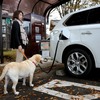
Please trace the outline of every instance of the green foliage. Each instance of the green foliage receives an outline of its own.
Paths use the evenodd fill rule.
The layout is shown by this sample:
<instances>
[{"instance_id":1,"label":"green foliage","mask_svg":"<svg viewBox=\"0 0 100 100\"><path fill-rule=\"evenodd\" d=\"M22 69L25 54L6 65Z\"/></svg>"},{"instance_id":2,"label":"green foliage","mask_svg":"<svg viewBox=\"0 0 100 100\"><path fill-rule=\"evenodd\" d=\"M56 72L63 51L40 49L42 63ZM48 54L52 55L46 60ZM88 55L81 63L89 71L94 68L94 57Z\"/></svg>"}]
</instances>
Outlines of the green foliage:
<instances>
[{"instance_id":1,"label":"green foliage","mask_svg":"<svg viewBox=\"0 0 100 100\"><path fill-rule=\"evenodd\" d=\"M16 50L6 50L3 52L4 58L4 62L10 62L15 61L16 55Z\"/></svg>"}]
</instances>

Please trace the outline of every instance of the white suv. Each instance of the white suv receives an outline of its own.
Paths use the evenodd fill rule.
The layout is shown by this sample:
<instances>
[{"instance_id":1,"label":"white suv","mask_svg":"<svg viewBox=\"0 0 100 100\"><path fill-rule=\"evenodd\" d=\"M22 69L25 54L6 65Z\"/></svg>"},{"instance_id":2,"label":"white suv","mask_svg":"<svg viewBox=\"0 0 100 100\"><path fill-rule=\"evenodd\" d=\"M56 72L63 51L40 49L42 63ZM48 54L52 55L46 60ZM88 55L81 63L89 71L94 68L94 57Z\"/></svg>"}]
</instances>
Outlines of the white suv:
<instances>
[{"instance_id":1,"label":"white suv","mask_svg":"<svg viewBox=\"0 0 100 100\"><path fill-rule=\"evenodd\" d=\"M91 72L93 68L100 68L100 22L100 5L94 7L83 9L85 10L80 10L66 15L61 21L59 21L57 25L56 25L51 33L50 42L50 55L53 59L55 53L56 47L59 40L59 42L57 50L56 60L62 63L64 63L65 67L70 74L77 77L82 77L87 75Z\"/></svg>"}]
</instances>

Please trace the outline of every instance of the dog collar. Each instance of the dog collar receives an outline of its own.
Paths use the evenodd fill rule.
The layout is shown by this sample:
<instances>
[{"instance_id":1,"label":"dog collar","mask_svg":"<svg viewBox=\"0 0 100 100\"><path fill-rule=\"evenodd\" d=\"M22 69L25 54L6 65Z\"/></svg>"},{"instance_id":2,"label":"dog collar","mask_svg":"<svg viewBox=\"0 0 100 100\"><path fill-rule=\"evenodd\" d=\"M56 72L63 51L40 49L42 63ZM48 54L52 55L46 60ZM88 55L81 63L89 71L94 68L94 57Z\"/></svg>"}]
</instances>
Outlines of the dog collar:
<instances>
[{"instance_id":1,"label":"dog collar","mask_svg":"<svg viewBox=\"0 0 100 100\"><path fill-rule=\"evenodd\" d=\"M33 61L32 63L36 66L37 66L35 62Z\"/></svg>"}]
</instances>

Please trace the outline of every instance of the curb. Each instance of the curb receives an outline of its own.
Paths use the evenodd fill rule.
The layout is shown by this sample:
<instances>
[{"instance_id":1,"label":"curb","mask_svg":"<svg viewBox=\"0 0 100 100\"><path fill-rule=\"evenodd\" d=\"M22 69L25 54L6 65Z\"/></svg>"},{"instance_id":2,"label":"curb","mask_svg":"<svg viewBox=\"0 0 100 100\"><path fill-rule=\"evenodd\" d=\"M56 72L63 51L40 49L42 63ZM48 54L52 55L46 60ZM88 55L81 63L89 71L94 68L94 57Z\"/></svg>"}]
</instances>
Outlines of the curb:
<instances>
[{"instance_id":1,"label":"curb","mask_svg":"<svg viewBox=\"0 0 100 100\"><path fill-rule=\"evenodd\" d=\"M7 63L5 64L0 64L0 67L3 67L7 65Z\"/></svg>"}]
</instances>

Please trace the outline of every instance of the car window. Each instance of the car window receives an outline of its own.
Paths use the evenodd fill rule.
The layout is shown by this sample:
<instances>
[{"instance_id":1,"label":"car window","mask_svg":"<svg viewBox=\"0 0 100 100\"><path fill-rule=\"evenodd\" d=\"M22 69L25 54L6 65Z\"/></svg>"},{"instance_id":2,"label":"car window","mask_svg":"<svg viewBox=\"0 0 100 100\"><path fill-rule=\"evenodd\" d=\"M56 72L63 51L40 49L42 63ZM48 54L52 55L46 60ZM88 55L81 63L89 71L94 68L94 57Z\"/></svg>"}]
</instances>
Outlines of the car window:
<instances>
[{"instance_id":1,"label":"car window","mask_svg":"<svg viewBox=\"0 0 100 100\"><path fill-rule=\"evenodd\" d=\"M89 18L88 16L88 24L93 24L100 23L100 7L97 8L93 9L90 10Z\"/></svg>"},{"instance_id":2,"label":"car window","mask_svg":"<svg viewBox=\"0 0 100 100\"><path fill-rule=\"evenodd\" d=\"M87 22L88 20L89 10L86 11L80 12L72 15L69 19L64 22L64 25L69 26L82 25L89 23Z\"/></svg>"}]
</instances>

